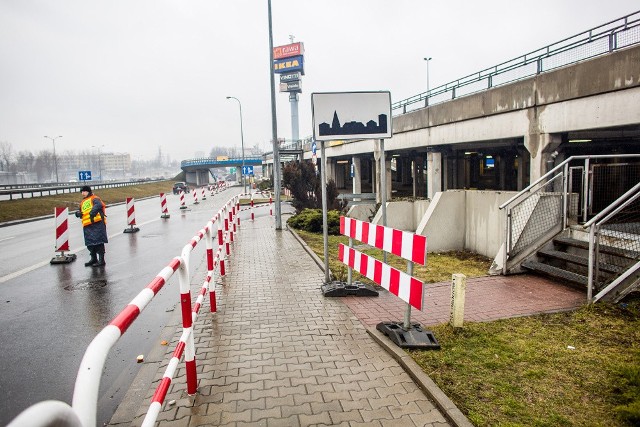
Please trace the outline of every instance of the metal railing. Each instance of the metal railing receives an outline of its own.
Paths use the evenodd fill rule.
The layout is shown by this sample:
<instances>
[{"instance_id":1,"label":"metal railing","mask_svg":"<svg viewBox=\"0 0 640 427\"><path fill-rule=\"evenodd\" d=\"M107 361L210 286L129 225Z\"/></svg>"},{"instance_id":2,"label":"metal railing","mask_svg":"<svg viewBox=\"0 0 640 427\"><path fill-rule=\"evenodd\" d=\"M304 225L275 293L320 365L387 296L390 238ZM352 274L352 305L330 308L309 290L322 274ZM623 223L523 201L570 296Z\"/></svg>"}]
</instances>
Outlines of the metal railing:
<instances>
[{"instance_id":1,"label":"metal railing","mask_svg":"<svg viewBox=\"0 0 640 427\"><path fill-rule=\"evenodd\" d=\"M89 185L94 189L115 188L127 186L138 185L146 183L166 181L157 179L145 181L123 181L115 182L87 181L78 183L42 184L28 184L14 185L9 189L0 189L0 196L9 196L9 200L17 199L18 197L24 199L26 195L30 195L31 198L36 197L41 197L46 195L72 193L79 192L81 187L85 185Z\"/></svg>"},{"instance_id":2,"label":"metal railing","mask_svg":"<svg viewBox=\"0 0 640 427\"><path fill-rule=\"evenodd\" d=\"M397 114L404 114L409 111L447 101L534 76L538 74L587 59L602 55L640 43L640 11L638 11L588 30L494 66L447 83L392 104L392 110L402 110Z\"/></svg>"},{"instance_id":3,"label":"metal railing","mask_svg":"<svg viewBox=\"0 0 640 427\"><path fill-rule=\"evenodd\" d=\"M232 166L240 164L243 162L243 158L229 158L222 160L218 160L215 158L197 158L193 159L183 160L181 163L181 168L196 166L211 165L211 166L220 167ZM257 165L261 164L262 160L262 156L253 156L249 157L247 155L244 159L245 164Z\"/></svg>"},{"instance_id":4,"label":"metal railing","mask_svg":"<svg viewBox=\"0 0 640 427\"><path fill-rule=\"evenodd\" d=\"M591 301L596 283L602 289L608 282L603 276L602 269L621 272L638 262L640 258L640 183L637 184L582 226L589 231L588 284L587 299ZM604 244L611 249L604 253L599 250Z\"/></svg>"},{"instance_id":5,"label":"metal railing","mask_svg":"<svg viewBox=\"0 0 640 427\"><path fill-rule=\"evenodd\" d=\"M571 224L585 223L640 181L640 163L620 162L621 159L633 159L640 160L640 154L573 156L565 160L500 206L506 213L505 236L503 256L503 274L507 273L509 264L514 264L531 254L542 244Z\"/></svg>"}]
</instances>

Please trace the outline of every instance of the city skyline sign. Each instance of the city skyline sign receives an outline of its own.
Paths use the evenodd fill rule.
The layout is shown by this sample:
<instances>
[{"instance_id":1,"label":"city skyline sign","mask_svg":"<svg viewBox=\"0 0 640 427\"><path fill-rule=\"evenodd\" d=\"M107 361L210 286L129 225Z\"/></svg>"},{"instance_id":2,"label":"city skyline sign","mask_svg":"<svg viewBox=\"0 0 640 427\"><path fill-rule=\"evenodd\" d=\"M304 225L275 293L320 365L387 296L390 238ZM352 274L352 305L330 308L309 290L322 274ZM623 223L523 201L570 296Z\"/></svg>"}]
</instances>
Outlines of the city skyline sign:
<instances>
[{"instance_id":1,"label":"city skyline sign","mask_svg":"<svg viewBox=\"0 0 640 427\"><path fill-rule=\"evenodd\" d=\"M391 138L392 134L391 96L389 91L378 91L376 92L340 92L312 93L312 115L314 139L320 141Z\"/></svg>"}]
</instances>

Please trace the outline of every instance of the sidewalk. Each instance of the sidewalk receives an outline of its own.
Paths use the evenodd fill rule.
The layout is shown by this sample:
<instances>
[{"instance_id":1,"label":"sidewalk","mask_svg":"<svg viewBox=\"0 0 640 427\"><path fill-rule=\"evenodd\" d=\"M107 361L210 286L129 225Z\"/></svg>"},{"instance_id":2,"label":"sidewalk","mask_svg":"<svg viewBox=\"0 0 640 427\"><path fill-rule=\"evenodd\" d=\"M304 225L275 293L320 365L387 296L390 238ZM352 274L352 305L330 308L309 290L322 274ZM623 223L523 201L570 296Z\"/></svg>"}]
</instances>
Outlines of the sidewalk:
<instances>
[{"instance_id":1,"label":"sidewalk","mask_svg":"<svg viewBox=\"0 0 640 427\"><path fill-rule=\"evenodd\" d=\"M243 221L235 243L224 284L217 287L218 312L211 314L204 306L195 325L198 392L193 398L186 395L184 367L182 361L158 419L158 426L242 425L285 426L329 425L410 426L472 425L406 354L374 330L379 321L402 320L406 304L384 290L379 297L324 298L320 290L325 275L291 232L274 230L272 217L259 217L254 222ZM583 294L536 277L517 276L468 280L465 316L467 320L485 320L573 308L585 301ZM170 345L148 356L144 366L109 425L141 425L157 383L164 371L181 333L179 315L174 313L173 326L165 328ZM427 325L448 321L450 289L448 284L436 284L428 286L425 312L412 311L412 320ZM201 262L193 280L192 294L199 289L206 265Z\"/></svg>"}]
</instances>

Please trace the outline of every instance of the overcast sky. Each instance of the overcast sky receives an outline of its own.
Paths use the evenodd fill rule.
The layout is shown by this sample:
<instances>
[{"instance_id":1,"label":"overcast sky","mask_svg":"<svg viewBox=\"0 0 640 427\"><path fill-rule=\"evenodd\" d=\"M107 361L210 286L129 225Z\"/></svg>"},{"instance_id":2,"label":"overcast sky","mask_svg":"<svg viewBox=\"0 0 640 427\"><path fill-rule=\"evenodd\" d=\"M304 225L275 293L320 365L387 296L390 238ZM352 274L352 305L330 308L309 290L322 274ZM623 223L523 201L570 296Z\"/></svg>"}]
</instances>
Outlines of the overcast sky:
<instances>
[{"instance_id":1,"label":"overcast sky","mask_svg":"<svg viewBox=\"0 0 640 427\"><path fill-rule=\"evenodd\" d=\"M103 152L130 152L133 159L145 159L157 155L159 149L178 161L203 153L207 156L212 146L240 146L239 103L225 98L233 95L242 101L245 147L270 148L271 126L267 0L0 0L0 141L12 143L14 151L52 149L51 141L42 136L64 136L56 141L56 153L102 146ZM274 46L289 44L289 34L305 44L305 70L299 104L300 138L312 134L311 92L389 90L394 102L426 90L426 56L430 56L429 79L432 88L637 11L638 0L539 0L528 2L501 0L272 0ZM279 137L291 138L290 107L287 94L276 92Z\"/></svg>"}]
</instances>

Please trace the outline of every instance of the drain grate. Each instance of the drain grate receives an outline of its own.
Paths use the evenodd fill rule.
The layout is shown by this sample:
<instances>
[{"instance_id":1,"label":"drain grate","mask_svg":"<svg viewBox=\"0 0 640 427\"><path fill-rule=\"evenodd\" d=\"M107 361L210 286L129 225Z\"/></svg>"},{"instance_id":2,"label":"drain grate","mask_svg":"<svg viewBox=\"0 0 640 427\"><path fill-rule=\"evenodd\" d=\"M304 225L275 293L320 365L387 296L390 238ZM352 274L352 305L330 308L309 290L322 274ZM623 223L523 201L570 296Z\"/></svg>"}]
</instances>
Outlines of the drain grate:
<instances>
[{"instance_id":1,"label":"drain grate","mask_svg":"<svg viewBox=\"0 0 640 427\"><path fill-rule=\"evenodd\" d=\"M69 291L84 290L90 290L101 289L107 285L107 280L91 280L93 281L78 282L78 283L66 286L64 289Z\"/></svg>"}]
</instances>

